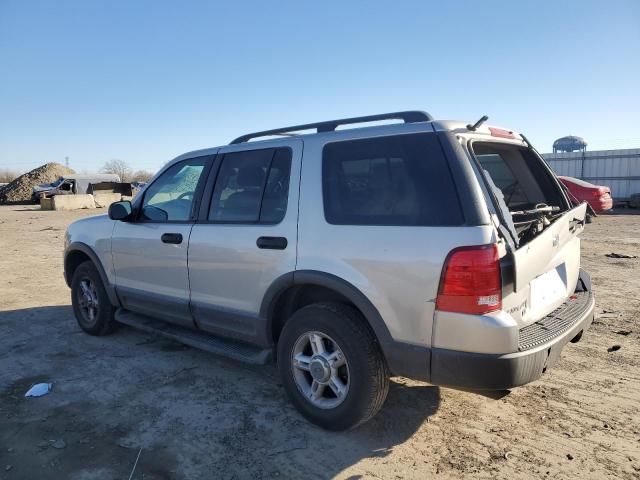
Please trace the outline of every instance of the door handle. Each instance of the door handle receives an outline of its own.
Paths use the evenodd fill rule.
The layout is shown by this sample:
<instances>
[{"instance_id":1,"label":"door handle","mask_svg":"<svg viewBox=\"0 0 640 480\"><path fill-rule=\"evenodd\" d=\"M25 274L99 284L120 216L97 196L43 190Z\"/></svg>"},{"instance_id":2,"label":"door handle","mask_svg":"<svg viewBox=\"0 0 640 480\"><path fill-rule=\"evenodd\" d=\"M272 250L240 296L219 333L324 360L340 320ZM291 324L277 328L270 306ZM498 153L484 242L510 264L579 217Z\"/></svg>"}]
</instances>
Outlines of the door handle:
<instances>
[{"instance_id":1,"label":"door handle","mask_svg":"<svg viewBox=\"0 0 640 480\"><path fill-rule=\"evenodd\" d=\"M257 239L256 243L259 249L274 249L283 250L287 248L288 242L285 237L274 237L262 236Z\"/></svg>"},{"instance_id":2,"label":"door handle","mask_svg":"<svg viewBox=\"0 0 640 480\"><path fill-rule=\"evenodd\" d=\"M163 243L174 244L181 244L183 239L182 234L178 233L165 233L161 235L161 240Z\"/></svg>"}]
</instances>

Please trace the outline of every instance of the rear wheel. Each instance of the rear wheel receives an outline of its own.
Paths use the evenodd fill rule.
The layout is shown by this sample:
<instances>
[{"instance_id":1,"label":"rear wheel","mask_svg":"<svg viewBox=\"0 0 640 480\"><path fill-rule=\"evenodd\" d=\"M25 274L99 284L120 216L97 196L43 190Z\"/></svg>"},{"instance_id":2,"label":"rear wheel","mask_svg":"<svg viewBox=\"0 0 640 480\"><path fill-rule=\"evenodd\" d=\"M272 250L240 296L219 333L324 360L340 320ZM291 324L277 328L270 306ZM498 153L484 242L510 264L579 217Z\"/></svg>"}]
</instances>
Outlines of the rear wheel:
<instances>
[{"instance_id":1,"label":"rear wheel","mask_svg":"<svg viewBox=\"0 0 640 480\"><path fill-rule=\"evenodd\" d=\"M374 416L382 406L387 395L389 383L388 369L375 337L358 311L349 306L329 303L316 303L298 310L285 325L278 343L278 367L286 390L297 409L310 421L324 428L332 430L346 430L365 422Z\"/></svg>"},{"instance_id":2,"label":"rear wheel","mask_svg":"<svg viewBox=\"0 0 640 480\"><path fill-rule=\"evenodd\" d=\"M116 324L114 318L114 308L111 304L97 269L91 261L86 261L78 266L73 275L71 289L72 303L75 317L82 330L89 334L99 336L111 333L114 329Z\"/></svg>"}]
</instances>

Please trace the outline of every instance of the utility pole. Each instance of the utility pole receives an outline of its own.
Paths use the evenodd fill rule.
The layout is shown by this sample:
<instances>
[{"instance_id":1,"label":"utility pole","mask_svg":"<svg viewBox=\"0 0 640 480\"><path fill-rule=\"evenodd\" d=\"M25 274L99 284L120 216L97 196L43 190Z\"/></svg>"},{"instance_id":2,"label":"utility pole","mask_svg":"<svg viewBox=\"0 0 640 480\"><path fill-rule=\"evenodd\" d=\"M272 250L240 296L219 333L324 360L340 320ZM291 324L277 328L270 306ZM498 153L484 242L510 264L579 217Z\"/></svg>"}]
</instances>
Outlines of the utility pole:
<instances>
[{"instance_id":1,"label":"utility pole","mask_svg":"<svg viewBox=\"0 0 640 480\"><path fill-rule=\"evenodd\" d=\"M65 156L65 165L68 169L69 167L69 157L67 156Z\"/></svg>"}]
</instances>

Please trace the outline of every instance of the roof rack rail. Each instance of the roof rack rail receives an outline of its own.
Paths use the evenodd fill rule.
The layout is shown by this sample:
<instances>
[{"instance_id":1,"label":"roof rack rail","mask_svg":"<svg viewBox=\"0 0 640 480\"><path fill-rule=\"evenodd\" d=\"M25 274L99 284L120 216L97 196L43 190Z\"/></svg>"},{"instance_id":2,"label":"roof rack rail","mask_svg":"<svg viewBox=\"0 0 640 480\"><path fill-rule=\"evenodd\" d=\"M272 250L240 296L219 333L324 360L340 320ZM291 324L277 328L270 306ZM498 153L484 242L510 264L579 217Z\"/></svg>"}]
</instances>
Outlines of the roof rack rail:
<instances>
[{"instance_id":1,"label":"roof rack rail","mask_svg":"<svg viewBox=\"0 0 640 480\"><path fill-rule=\"evenodd\" d=\"M243 143L255 138L276 135L290 135L294 132L311 129L316 129L316 133L335 131L338 126L343 125L370 122L392 119L402 120L406 123L411 123L431 121L435 119L429 114L422 111L404 111L342 119L292 126L252 133L241 136L233 140L230 144L236 144Z\"/></svg>"}]
</instances>

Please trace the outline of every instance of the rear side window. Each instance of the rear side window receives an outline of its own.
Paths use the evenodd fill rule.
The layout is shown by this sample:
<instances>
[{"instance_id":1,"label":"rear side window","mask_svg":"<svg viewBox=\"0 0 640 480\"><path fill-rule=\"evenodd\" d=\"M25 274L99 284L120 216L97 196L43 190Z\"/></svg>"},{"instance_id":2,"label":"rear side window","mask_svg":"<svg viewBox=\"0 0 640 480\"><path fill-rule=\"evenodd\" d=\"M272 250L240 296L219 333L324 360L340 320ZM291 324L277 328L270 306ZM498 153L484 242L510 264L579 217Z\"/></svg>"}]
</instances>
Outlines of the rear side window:
<instances>
[{"instance_id":1,"label":"rear side window","mask_svg":"<svg viewBox=\"0 0 640 480\"><path fill-rule=\"evenodd\" d=\"M330 224L347 225L434 226L452 226L464 224L463 216L449 167L435 134L426 133L373 138L332 143L325 146L323 152L323 191L325 218Z\"/></svg>"},{"instance_id":2,"label":"rear side window","mask_svg":"<svg viewBox=\"0 0 640 480\"><path fill-rule=\"evenodd\" d=\"M225 154L217 177L208 217L210 221L240 223L278 223L283 219L286 212L291 162L291 150L287 148L278 148L236 152Z\"/></svg>"}]
</instances>

